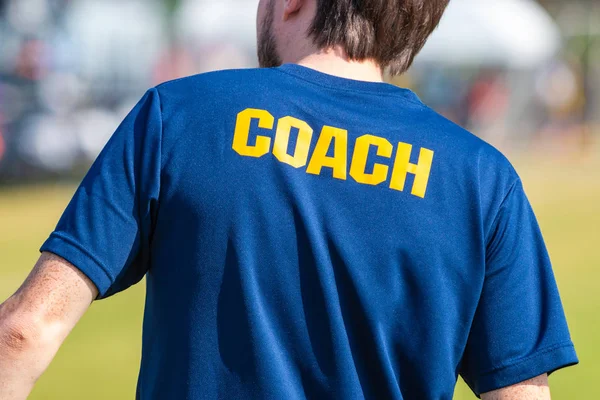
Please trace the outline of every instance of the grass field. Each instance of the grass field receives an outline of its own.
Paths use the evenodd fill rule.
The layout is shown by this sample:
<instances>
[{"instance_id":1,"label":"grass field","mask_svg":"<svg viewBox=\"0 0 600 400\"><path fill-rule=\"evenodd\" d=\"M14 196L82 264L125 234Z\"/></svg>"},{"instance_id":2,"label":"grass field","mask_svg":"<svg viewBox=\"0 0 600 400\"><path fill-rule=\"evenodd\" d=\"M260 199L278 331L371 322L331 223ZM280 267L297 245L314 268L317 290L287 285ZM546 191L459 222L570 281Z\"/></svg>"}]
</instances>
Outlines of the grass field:
<instances>
[{"instance_id":1,"label":"grass field","mask_svg":"<svg viewBox=\"0 0 600 400\"><path fill-rule=\"evenodd\" d=\"M600 160L593 158L541 162L530 159L517 165L545 235L581 364L553 375L551 381L554 399L600 399L600 387L595 381L600 373L600 364L595 357L600 357L600 251ZM30 399L134 399L137 373L140 359L140 343L144 288L141 284L133 289L107 300L95 303L70 336L46 374L41 379ZM0 188L0 302L8 297L20 284L38 257L37 250L52 229L74 190L73 186L56 185L14 188ZM457 388L456 400L473 399L473 395L460 383Z\"/></svg>"}]
</instances>

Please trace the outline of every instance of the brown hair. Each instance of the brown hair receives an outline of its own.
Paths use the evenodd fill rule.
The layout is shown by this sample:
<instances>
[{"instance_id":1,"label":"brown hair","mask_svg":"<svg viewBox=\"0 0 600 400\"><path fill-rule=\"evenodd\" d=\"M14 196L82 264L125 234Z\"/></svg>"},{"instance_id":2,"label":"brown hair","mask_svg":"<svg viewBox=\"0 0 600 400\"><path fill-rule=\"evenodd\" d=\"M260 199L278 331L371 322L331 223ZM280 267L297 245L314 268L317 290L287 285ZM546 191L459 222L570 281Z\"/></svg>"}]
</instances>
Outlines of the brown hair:
<instances>
[{"instance_id":1,"label":"brown hair","mask_svg":"<svg viewBox=\"0 0 600 400\"><path fill-rule=\"evenodd\" d=\"M363 61L370 58L392 75L399 75L408 69L430 35L438 24L450 0L317 0L317 9L315 18L308 32L320 50L340 45L351 60Z\"/></svg>"}]
</instances>

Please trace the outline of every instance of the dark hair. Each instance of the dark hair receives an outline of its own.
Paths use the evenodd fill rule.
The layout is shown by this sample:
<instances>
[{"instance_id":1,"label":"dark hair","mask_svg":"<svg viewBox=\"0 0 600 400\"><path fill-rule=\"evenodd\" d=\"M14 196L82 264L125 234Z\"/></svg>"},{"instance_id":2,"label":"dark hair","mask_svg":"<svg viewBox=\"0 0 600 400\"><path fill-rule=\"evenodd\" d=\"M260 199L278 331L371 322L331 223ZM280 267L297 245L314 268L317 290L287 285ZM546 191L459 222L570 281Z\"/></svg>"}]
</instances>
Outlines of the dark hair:
<instances>
[{"instance_id":1,"label":"dark hair","mask_svg":"<svg viewBox=\"0 0 600 400\"><path fill-rule=\"evenodd\" d=\"M392 75L399 75L408 69L430 35L437 26L450 0L317 0L317 9L315 18L308 32L320 50L340 45L351 60L359 61L372 59Z\"/></svg>"}]
</instances>

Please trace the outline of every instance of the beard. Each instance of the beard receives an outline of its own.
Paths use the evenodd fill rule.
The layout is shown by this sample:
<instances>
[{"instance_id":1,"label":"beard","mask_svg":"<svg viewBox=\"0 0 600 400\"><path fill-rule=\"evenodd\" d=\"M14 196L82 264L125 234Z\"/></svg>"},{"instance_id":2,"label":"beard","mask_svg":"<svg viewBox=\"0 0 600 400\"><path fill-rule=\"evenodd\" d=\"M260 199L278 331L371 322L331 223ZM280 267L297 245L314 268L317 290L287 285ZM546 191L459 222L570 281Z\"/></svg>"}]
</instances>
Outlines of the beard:
<instances>
[{"instance_id":1,"label":"beard","mask_svg":"<svg viewBox=\"0 0 600 400\"><path fill-rule=\"evenodd\" d=\"M281 66L282 62L277 50L277 45L273 31L274 11L274 7L275 5L274 0L270 0L266 10L264 18L262 22L258 36L257 51L259 66L262 68L268 68Z\"/></svg>"}]
</instances>

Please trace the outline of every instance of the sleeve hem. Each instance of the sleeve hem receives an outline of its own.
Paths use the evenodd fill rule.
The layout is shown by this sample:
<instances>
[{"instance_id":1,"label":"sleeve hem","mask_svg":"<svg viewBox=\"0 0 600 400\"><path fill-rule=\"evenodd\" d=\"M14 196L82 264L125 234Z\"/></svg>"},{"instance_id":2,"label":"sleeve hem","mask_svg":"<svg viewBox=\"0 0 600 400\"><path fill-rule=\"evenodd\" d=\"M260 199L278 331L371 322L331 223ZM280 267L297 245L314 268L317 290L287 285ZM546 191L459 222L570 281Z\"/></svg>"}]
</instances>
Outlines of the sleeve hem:
<instances>
[{"instance_id":1,"label":"sleeve hem","mask_svg":"<svg viewBox=\"0 0 600 400\"><path fill-rule=\"evenodd\" d=\"M559 369L574 365L579 362L572 342L568 342L540 350L532 355L495 369L487 373L480 375L477 386L472 388L476 395L479 396L484 393L514 385L527 380L546 373L549 374Z\"/></svg>"},{"instance_id":2,"label":"sleeve hem","mask_svg":"<svg viewBox=\"0 0 600 400\"><path fill-rule=\"evenodd\" d=\"M106 268L76 242L69 238L54 231L42 246L39 252L49 252L55 254L71 263L92 281L98 290L99 294L98 298L102 298L107 293L114 281L107 271Z\"/></svg>"}]
</instances>

